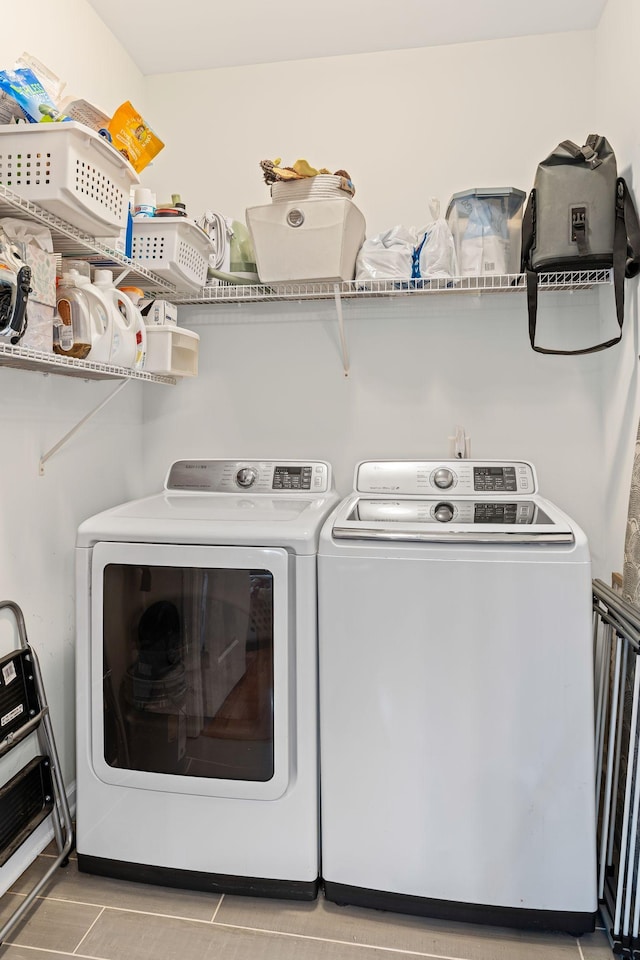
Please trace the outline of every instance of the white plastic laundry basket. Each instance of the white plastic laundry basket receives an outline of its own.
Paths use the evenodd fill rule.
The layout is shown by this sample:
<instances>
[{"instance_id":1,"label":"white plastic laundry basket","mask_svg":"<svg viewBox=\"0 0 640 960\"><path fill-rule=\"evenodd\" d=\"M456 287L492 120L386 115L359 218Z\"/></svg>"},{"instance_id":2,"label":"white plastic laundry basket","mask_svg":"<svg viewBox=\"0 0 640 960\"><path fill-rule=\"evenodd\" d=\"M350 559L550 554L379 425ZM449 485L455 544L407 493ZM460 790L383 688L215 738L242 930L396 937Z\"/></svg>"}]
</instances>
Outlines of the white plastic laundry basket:
<instances>
[{"instance_id":1,"label":"white plastic laundry basket","mask_svg":"<svg viewBox=\"0 0 640 960\"><path fill-rule=\"evenodd\" d=\"M8 125L0 125L0 182L19 196L34 203L91 236L117 236L126 224L131 186L139 182L137 175L125 158L102 137L81 123L69 122Z\"/></svg>"},{"instance_id":2,"label":"white plastic laundry basket","mask_svg":"<svg viewBox=\"0 0 640 960\"><path fill-rule=\"evenodd\" d=\"M163 278L175 283L178 288L196 289L205 286L210 255L215 252L214 244L199 226L185 218L146 217L139 220L134 220L132 240L132 258Z\"/></svg>"}]
</instances>

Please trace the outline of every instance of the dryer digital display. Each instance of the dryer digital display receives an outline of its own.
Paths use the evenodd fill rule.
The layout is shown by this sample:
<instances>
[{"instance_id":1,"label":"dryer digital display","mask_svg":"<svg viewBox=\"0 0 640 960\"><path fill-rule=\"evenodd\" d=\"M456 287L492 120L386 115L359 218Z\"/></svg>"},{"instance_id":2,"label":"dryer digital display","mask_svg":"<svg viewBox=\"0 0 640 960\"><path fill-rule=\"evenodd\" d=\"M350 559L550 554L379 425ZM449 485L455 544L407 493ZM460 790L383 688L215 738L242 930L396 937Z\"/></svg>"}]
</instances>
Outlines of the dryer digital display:
<instances>
[{"instance_id":1,"label":"dryer digital display","mask_svg":"<svg viewBox=\"0 0 640 960\"><path fill-rule=\"evenodd\" d=\"M275 490L280 489L286 489L295 490L304 489L308 490L311 488L312 466L284 466L276 465L274 469L272 488Z\"/></svg>"}]
</instances>

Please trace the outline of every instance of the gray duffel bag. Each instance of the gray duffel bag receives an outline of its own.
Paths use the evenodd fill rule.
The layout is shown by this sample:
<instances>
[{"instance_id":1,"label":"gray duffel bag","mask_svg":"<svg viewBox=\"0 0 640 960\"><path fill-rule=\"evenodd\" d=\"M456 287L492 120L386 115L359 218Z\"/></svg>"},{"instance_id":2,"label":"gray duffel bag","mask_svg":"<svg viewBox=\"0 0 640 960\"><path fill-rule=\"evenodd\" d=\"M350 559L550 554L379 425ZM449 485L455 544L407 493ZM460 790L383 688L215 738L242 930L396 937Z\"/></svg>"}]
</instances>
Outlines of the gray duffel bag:
<instances>
[{"instance_id":1,"label":"gray duffel bag","mask_svg":"<svg viewBox=\"0 0 640 960\"><path fill-rule=\"evenodd\" d=\"M624 279L640 273L640 227L634 204L624 179L618 176L615 154L605 137L591 134L582 148L569 140L561 142L548 157L539 164L523 218L522 231L522 268L526 275L530 344L539 353L571 355L596 352L614 345L621 340L624 315ZM616 337L590 347L572 350L549 349L535 345L538 296L538 274L596 270L612 268L617 318L620 331Z\"/></svg>"}]
</instances>

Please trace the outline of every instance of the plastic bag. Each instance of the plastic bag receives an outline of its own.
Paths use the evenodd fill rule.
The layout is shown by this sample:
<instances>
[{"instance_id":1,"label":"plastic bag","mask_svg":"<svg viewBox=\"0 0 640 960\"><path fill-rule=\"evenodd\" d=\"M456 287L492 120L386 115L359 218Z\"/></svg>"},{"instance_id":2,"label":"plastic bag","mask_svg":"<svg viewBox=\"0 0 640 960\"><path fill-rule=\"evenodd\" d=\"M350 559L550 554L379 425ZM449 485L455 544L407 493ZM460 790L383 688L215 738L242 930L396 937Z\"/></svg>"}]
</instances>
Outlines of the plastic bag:
<instances>
[{"instance_id":1,"label":"plastic bag","mask_svg":"<svg viewBox=\"0 0 640 960\"><path fill-rule=\"evenodd\" d=\"M501 202L496 202L496 198L470 195L458 200L453 205L450 220L458 240L458 256L461 276L501 275L508 273L509 234L508 227L508 214Z\"/></svg>"},{"instance_id":2,"label":"plastic bag","mask_svg":"<svg viewBox=\"0 0 640 960\"><path fill-rule=\"evenodd\" d=\"M432 220L424 230L424 234L416 252L413 276L425 279L448 278L456 277L458 273L458 267L454 239L450 228L445 218L440 216L440 203L436 198L432 198L429 206Z\"/></svg>"},{"instance_id":3,"label":"plastic bag","mask_svg":"<svg viewBox=\"0 0 640 960\"><path fill-rule=\"evenodd\" d=\"M137 173L141 172L163 148L164 144L135 109L130 102L126 100L115 112L108 126L108 130L112 138L113 146L122 153L131 164Z\"/></svg>"},{"instance_id":4,"label":"plastic bag","mask_svg":"<svg viewBox=\"0 0 640 960\"><path fill-rule=\"evenodd\" d=\"M418 237L415 229L398 225L370 240L365 240L356 258L356 279L362 289L367 287L363 281L372 280L396 279L406 281L411 280L413 257Z\"/></svg>"},{"instance_id":5,"label":"plastic bag","mask_svg":"<svg viewBox=\"0 0 640 960\"><path fill-rule=\"evenodd\" d=\"M5 217L1 222L1 228L19 251L22 259L31 269L31 287L26 307L27 325L26 330L20 342L20 346L51 352L53 348L53 330L55 314L56 292L56 261L50 229L44 226L31 221Z\"/></svg>"},{"instance_id":6,"label":"plastic bag","mask_svg":"<svg viewBox=\"0 0 640 960\"><path fill-rule=\"evenodd\" d=\"M5 124L14 123L18 121L28 122L27 117L15 98L9 95L5 90L0 88L0 124Z\"/></svg>"},{"instance_id":7,"label":"plastic bag","mask_svg":"<svg viewBox=\"0 0 640 960\"><path fill-rule=\"evenodd\" d=\"M69 120L69 118L62 116L56 104L52 101L44 87L32 70L26 67L13 70L0 71L0 90L15 100L29 121L33 123Z\"/></svg>"}]
</instances>

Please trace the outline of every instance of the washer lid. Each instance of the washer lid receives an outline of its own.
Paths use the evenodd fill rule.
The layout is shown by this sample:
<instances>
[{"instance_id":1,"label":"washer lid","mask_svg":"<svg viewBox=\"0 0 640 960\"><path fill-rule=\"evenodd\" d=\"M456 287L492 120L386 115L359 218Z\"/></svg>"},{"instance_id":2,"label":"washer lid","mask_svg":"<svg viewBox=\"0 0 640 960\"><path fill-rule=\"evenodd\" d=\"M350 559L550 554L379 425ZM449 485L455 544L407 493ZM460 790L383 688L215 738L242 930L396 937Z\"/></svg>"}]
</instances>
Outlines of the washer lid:
<instances>
[{"instance_id":1,"label":"washer lid","mask_svg":"<svg viewBox=\"0 0 640 960\"><path fill-rule=\"evenodd\" d=\"M573 543L575 539L572 527L568 519L549 503L538 498L453 498L443 495L437 498L366 498L354 496L343 502L333 523L332 534L335 539L452 543Z\"/></svg>"}]
</instances>

